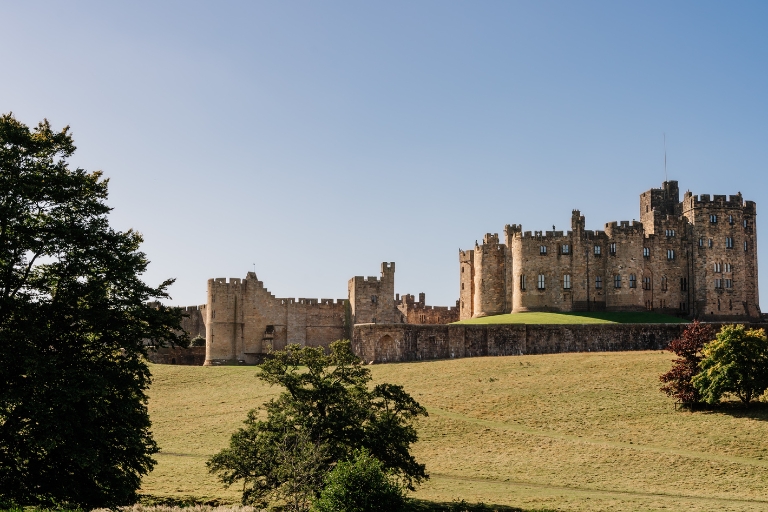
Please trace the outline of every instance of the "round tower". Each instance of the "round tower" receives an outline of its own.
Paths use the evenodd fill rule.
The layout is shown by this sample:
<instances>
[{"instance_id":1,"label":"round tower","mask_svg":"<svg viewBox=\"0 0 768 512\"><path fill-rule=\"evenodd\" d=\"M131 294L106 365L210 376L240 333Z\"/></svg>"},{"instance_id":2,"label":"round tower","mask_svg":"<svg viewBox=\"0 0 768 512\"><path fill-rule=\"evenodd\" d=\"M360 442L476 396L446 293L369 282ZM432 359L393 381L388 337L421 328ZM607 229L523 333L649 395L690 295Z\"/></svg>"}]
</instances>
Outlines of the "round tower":
<instances>
[{"instance_id":1,"label":"round tower","mask_svg":"<svg viewBox=\"0 0 768 512\"><path fill-rule=\"evenodd\" d=\"M505 246L499 243L498 234L485 234L483 245L476 245L474 251L475 272L474 279L475 288L473 308L474 312L473 317L481 317L505 313Z\"/></svg>"},{"instance_id":2,"label":"round tower","mask_svg":"<svg viewBox=\"0 0 768 512\"><path fill-rule=\"evenodd\" d=\"M206 357L204 365L235 363L239 359L243 358L242 321L242 291L241 280L237 278L231 278L229 284L225 278L208 279L207 302L205 314L206 336Z\"/></svg>"},{"instance_id":3,"label":"round tower","mask_svg":"<svg viewBox=\"0 0 768 512\"><path fill-rule=\"evenodd\" d=\"M512 254L512 259L515 263L513 268L511 285L514 289L513 293L512 312L522 312L529 311L525 300L528 295L526 292L530 287L535 286L534 282L525 282L523 248L521 234L509 241L508 249Z\"/></svg>"}]
</instances>

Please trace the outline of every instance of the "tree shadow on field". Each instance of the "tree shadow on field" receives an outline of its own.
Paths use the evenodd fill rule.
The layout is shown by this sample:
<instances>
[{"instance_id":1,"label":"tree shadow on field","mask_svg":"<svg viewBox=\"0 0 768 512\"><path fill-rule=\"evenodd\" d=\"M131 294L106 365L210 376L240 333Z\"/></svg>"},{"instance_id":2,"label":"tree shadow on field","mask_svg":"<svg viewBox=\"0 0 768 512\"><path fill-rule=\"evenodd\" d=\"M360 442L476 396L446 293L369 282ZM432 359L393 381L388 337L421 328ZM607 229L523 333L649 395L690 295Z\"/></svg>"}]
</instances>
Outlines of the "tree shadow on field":
<instances>
[{"instance_id":1,"label":"tree shadow on field","mask_svg":"<svg viewBox=\"0 0 768 512\"><path fill-rule=\"evenodd\" d=\"M735 418L745 418L760 421L768 421L768 402L752 402L747 406L740 401L732 400L713 405L698 405L691 410L694 412L700 412L712 414L723 414L731 416Z\"/></svg>"},{"instance_id":2,"label":"tree shadow on field","mask_svg":"<svg viewBox=\"0 0 768 512\"><path fill-rule=\"evenodd\" d=\"M554 512L550 509L524 509L502 505L487 504L483 503L470 504L463 500L450 502L437 502L425 500L413 499L408 507L409 512L503 512Z\"/></svg>"}]
</instances>

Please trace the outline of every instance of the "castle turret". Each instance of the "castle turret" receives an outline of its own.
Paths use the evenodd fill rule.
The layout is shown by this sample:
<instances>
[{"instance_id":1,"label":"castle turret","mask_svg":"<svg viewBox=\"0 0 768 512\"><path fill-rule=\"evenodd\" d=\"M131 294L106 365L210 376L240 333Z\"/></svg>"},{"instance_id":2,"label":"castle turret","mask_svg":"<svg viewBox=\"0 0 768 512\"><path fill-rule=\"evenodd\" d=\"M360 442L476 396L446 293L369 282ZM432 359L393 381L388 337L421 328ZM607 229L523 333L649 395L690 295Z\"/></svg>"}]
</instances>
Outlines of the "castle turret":
<instances>
[{"instance_id":1,"label":"castle turret","mask_svg":"<svg viewBox=\"0 0 768 512\"><path fill-rule=\"evenodd\" d=\"M473 317L480 317L505 313L505 298L506 292L505 278L506 274L505 261L505 246L499 243L498 234L487 233L484 238L482 245L476 245L474 251L474 261L475 265Z\"/></svg>"},{"instance_id":2,"label":"castle turret","mask_svg":"<svg viewBox=\"0 0 768 512\"><path fill-rule=\"evenodd\" d=\"M243 291L245 284L238 278L231 278L228 283L225 278L208 279L207 302L205 310L206 318L206 353L205 366L220 363L235 363L244 358L245 350L243 336L244 323L243 312Z\"/></svg>"},{"instance_id":3,"label":"castle turret","mask_svg":"<svg viewBox=\"0 0 768 512\"><path fill-rule=\"evenodd\" d=\"M349 299L351 311L351 324L372 323L394 323L400 318L395 303L394 283L395 267L395 262L386 263L384 261L381 265L381 278L356 276L351 279L348 284Z\"/></svg>"}]
</instances>

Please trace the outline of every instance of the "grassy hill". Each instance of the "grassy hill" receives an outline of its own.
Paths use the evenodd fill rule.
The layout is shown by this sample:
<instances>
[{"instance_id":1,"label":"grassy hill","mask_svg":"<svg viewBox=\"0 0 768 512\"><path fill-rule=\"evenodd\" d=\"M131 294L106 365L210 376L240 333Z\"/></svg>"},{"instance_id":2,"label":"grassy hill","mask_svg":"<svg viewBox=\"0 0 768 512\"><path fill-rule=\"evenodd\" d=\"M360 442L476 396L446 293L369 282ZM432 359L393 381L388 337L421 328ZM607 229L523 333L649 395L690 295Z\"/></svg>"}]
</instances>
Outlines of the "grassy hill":
<instances>
[{"instance_id":1,"label":"grassy hill","mask_svg":"<svg viewBox=\"0 0 768 512\"><path fill-rule=\"evenodd\" d=\"M672 401L658 392L658 375L670 367L671 354L659 352L623 352L477 358L371 366L375 380L402 384L431 414L418 425L421 439L414 449L419 460L425 462L432 478L415 495L424 499L447 502L454 499L517 506L525 509L590 510L689 510L768 511L768 408L760 406L748 412L734 405L715 412L676 412ZM256 380L257 367L191 367L152 365L155 380L150 392L150 411L155 435L161 449L156 470L144 480L142 492L158 496L238 500L237 489L225 489L206 472L205 459L227 444L230 433L240 425L247 411L279 391Z\"/></svg>"},{"instance_id":2,"label":"grassy hill","mask_svg":"<svg viewBox=\"0 0 768 512\"><path fill-rule=\"evenodd\" d=\"M566 312L558 313L536 312L524 312L490 316L465 320L455 323L460 324L595 324L618 323L686 323L687 321L678 317L651 312Z\"/></svg>"}]
</instances>

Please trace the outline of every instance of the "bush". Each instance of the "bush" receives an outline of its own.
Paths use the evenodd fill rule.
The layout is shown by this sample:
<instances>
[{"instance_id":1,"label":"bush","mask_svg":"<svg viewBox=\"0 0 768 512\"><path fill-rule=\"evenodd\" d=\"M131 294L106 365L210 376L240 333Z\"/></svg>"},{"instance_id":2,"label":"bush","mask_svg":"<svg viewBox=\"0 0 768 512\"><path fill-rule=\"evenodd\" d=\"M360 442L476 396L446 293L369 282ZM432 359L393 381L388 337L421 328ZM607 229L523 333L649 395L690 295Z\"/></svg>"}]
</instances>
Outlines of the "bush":
<instances>
[{"instance_id":1,"label":"bush","mask_svg":"<svg viewBox=\"0 0 768 512\"><path fill-rule=\"evenodd\" d=\"M206 339L199 335L194 338L190 341L190 346L195 347L204 347L206 344Z\"/></svg>"},{"instance_id":2,"label":"bush","mask_svg":"<svg viewBox=\"0 0 768 512\"><path fill-rule=\"evenodd\" d=\"M760 397L768 388L768 339L763 329L748 329L743 325L731 325L723 327L714 340L706 345L703 350L704 357L699 366L701 371L693 378L692 382L706 403L713 404L719 402L722 396L727 393L735 394L747 407L751 400Z\"/></svg>"},{"instance_id":3,"label":"bush","mask_svg":"<svg viewBox=\"0 0 768 512\"><path fill-rule=\"evenodd\" d=\"M699 371L699 364L703 358L702 349L714 336L711 327L695 321L683 332L681 337L672 341L666 349L679 356L673 362L673 367L659 378L664 383L660 390L670 396L674 397L684 404L691 406L701 401L700 393L692 383L692 379Z\"/></svg>"},{"instance_id":4,"label":"bush","mask_svg":"<svg viewBox=\"0 0 768 512\"><path fill-rule=\"evenodd\" d=\"M312 510L316 512L393 512L406 510L407 502L403 486L396 481L392 474L384 471L382 463L365 450L360 450L355 453L353 460L341 462L327 475L324 488L316 501Z\"/></svg>"}]
</instances>

